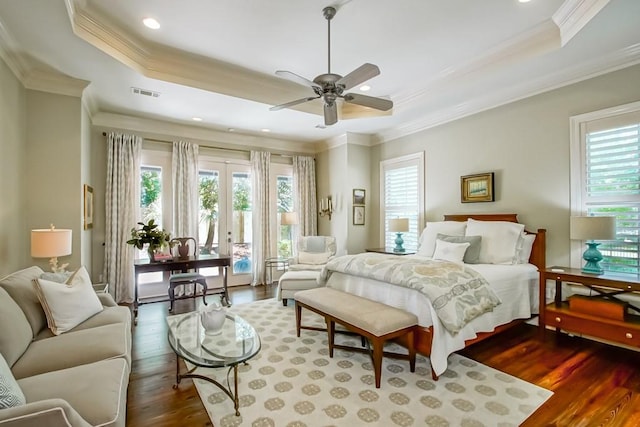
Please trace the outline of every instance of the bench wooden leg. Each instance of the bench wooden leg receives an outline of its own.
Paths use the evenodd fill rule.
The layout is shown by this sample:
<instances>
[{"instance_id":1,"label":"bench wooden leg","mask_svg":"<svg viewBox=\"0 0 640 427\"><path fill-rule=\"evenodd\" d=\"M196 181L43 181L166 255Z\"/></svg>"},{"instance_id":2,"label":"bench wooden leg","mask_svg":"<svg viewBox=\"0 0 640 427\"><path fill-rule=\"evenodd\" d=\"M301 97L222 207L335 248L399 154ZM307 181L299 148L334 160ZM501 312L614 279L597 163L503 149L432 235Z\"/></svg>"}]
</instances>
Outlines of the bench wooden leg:
<instances>
[{"instance_id":1,"label":"bench wooden leg","mask_svg":"<svg viewBox=\"0 0 640 427\"><path fill-rule=\"evenodd\" d=\"M297 337L300 337L301 323L301 310L302 308L300 304L296 303L296 327Z\"/></svg>"},{"instance_id":2,"label":"bench wooden leg","mask_svg":"<svg viewBox=\"0 0 640 427\"><path fill-rule=\"evenodd\" d=\"M333 356L334 349L335 329L335 323L333 319L325 318L325 322L327 323L328 341L329 345L329 357L332 358Z\"/></svg>"},{"instance_id":3,"label":"bench wooden leg","mask_svg":"<svg viewBox=\"0 0 640 427\"><path fill-rule=\"evenodd\" d=\"M413 329L408 332L407 337L407 344L409 356L410 370L411 373L415 372L416 358L416 352L414 344L414 333Z\"/></svg>"},{"instance_id":4,"label":"bench wooden leg","mask_svg":"<svg viewBox=\"0 0 640 427\"><path fill-rule=\"evenodd\" d=\"M384 341L374 338L371 340L373 347L373 362L374 368L375 382L376 388L380 388L381 382L381 369L382 365L383 353Z\"/></svg>"}]
</instances>

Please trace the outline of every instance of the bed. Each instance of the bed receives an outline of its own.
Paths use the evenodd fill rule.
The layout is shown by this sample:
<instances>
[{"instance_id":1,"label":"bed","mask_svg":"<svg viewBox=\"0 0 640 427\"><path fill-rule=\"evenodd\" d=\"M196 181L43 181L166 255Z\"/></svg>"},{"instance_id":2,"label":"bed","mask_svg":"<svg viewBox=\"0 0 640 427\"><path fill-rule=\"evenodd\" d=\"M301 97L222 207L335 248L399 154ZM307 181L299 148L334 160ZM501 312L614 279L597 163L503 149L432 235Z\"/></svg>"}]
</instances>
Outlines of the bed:
<instances>
[{"instance_id":1,"label":"bed","mask_svg":"<svg viewBox=\"0 0 640 427\"><path fill-rule=\"evenodd\" d=\"M539 269L545 268L545 244L546 230L540 228L535 232L527 231L518 223L516 214L468 214L464 215L445 215L443 223L457 225L457 223L466 222L476 227L509 226L503 222L514 223L513 227L522 227L522 235L528 235L530 253L528 260L522 259L520 263L507 265L488 263L463 264L484 277L500 301L497 306L489 311L478 315L452 334L449 327L442 322L431 301L422 293L415 289L399 286L384 280L378 280L355 273L342 271L325 271L326 285L340 290L358 295L412 312L418 317L419 328L415 336L415 346L418 352L430 358L434 380L446 370L448 356L452 353L500 332L528 319L538 313L538 305ZM353 256L377 260L386 257L388 263L419 262L425 257L419 254L400 257L368 253ZM435 228L435 223L427 223L427 230L430 225ZM483 240L490 243L490 237Z\"/></svg>"}]
</instances>

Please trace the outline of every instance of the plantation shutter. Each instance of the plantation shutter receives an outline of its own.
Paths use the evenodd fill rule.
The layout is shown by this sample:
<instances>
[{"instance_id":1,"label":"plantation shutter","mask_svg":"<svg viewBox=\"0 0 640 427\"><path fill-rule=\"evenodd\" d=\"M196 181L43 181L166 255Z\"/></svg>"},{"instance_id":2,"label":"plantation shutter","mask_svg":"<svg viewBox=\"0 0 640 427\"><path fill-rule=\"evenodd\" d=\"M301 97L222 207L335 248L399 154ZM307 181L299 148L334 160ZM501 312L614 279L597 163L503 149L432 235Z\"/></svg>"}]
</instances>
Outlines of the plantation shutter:
<instances>
[{"instance_id":1,"label":"plantation shutter","mask_svg":"<svg viewBox=\"0 0 640 427\"><path fill-rule=\"evenodd\" d=\"M635 113L630 117L625 114L627 124L621 124L621 117L616 117L614 121L600 120L587 124L584 141L585 147L583 187L583 203L588 215L601 216L616 216L617 241L602 242L599 248L604 256L602 264L605 271L640 274L640 265L638 255L640 251L639 233L640 226L640 120Z\"/></svg>"},{"instance_id":2,"label":"plantation shutter","mask_svg":"<svg viewBox=\"0 0 640 427\"><path fill-rule=\"evenodd\" d=\"M382 167L383 191L383 203L384 209L382 219L384 223L384 243L387 248L393 248L395 244L396 233L389 231L389 220L397 218L409 218L409 231L402 234L406 250L416 250L418 242L419 231L418 230L421 219L423 184L423 157L419 156L385 162Z\"/></svg>"}]
</instances>

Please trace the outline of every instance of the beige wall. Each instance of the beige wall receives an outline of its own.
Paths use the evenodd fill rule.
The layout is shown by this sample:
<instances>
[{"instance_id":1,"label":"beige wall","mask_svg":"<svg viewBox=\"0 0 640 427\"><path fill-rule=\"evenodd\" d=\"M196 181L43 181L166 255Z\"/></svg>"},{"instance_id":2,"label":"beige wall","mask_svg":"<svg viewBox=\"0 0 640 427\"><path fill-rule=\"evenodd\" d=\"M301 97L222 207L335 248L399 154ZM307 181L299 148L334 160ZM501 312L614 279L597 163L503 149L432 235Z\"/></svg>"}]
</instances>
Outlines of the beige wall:
<instances>
[{"instance_id":1,"label":"beige wall","mask_svg":"<svg viewBox=\"0 0 640 427\"><path fill-rule=\"evenodd\" d=\"M69 269L75 270L80 266L82 257L83 217L82 158L83 148L81 139L82 127L82 107L80 98L35 91L27 89L27 130L26 147L28 166L24 171L27 177L26 223L29 230L35 228L47 228L52 223L58 228L72 229L73 237L72 255L60 258L59 263L69 263ZM44 269L48 269L48 259L29 259L29 264L40 266ZM92 265L85 265L89 270Z\"/></svg>"},{"instance_id":2,"label":"beige wall","mask_svg":"<svg viewBox=\"0 0 640 427\"><path fill-rule=\"evenodd\" d=\"M26 160L26 92L24 88L4 62L0 58L0 277L24 267L29 257L30 247L26 216L26 177L28 170Z\"/></svg>"},{"instance_id":3,"label":"beige wall","mask_svg":"<svg viewBox=\"0 0 640 427\"><path fill-rule=\"evenodd\" d=\"M567 265L569 261L569 213L570 209L569 174L569 118L574 115L640 100L640 66L635 66L529 98L376 146L372 150L371 184L374 194L379 191L379 170L376 166L380 161L425 150L426 221L442 220L442 214L478 212L498 213L515 212L528 229L547 228L547 264ZM496 174L496 202L465 204L460 202L460 176L492 171Z\"/></svg>"}]
</instances>

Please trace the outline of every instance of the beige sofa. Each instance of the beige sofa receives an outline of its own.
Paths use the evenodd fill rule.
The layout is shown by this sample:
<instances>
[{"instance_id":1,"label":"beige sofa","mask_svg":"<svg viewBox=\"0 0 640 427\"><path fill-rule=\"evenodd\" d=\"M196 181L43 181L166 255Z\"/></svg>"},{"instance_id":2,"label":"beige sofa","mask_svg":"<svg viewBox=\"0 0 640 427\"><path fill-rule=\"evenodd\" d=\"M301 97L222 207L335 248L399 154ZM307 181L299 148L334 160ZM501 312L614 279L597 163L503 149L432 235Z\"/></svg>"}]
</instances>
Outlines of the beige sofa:
<instances>
[{"instance_id":1,"label":"beige sofa","mask_svg":"<svg viewBox=\"0 0 640 427\"><path fill-rule=\"evenodd\" d=\"M24 401L15 406L6 405L12 399L0 395L0 401L4 399L3 409L0 409L0 426L126 426L126 398L131 362L131 314L127 307L117 306L109 294L98 294L104 309L69 331L55 336L47 327L47 320L32 282L44 273L39 267L31 267L12 274L0 280L0 351L15 380L12 384L17 386L24 396Z\"/></svg>"}]
</instances>

